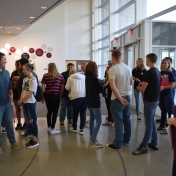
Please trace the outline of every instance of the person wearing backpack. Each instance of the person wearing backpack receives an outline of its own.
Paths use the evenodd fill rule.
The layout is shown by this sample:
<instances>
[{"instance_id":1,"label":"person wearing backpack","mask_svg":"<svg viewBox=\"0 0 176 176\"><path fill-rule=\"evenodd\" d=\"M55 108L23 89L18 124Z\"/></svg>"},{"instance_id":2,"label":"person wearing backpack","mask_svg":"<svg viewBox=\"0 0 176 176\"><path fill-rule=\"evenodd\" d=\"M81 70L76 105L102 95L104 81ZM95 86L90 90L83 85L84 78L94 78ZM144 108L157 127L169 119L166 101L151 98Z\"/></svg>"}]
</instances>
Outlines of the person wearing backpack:
<instances>
[{"instance_id":1,"label":"person wearing backpack","mask_svg":"<svg viewBox=\"0 0 176 176\"><path fill-rule=\"evenodd\" d=\"M26 117L28 121L28 128L30 129L32 138L26 145L27 148L31 148L39 146L38 139L38 127L37 123L36 106L36 101L35 97L37 90L38 82L37 84L37 79L33 76L32 72L34 68L33 67L31 64L28 63L23 66L23 72L27 77L23 79L22 91L19 102L18 102L21 108L22 109L24 110Z\"/></svg>"},{"instance_id":2,"label":"person wearing backpack","mask_svg":"<svg viewBox=\"0 0 176 176\"><path fill-rule=\"evenodd\" d=\"M62 96L64 89L63 85L62 87L61 85L65 83L65 81L63 75L59 73L55 64L56 63L49 63L48 66L48 73L44 74L41 83L42 81L42 87L44 94L44 98L46 103L47 111L47 118L48 132L50 132L50 134L59 134L61 131L56 128L55 127L56 122L58 113L58 111L60 104L60 97Z\"/></svg>"}]
</instances>

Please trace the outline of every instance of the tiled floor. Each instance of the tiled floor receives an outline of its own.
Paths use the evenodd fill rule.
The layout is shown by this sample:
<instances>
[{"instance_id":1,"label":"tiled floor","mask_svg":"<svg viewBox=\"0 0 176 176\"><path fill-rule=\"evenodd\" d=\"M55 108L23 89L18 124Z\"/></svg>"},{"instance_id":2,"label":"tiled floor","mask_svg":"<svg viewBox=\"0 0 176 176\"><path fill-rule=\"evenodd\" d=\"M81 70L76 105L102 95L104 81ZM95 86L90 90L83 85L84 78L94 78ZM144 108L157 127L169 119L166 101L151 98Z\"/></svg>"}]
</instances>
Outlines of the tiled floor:
<instances>
[{"instance_id":1,"label":"tiled floor","mask_svg":"<svg viewBox=\"0 0 176 176\"><path fill-rule=\"evenodd\" d=\"M39 148L31 149L27 149L23 146L28 140L21 139L20 136L21 132L15 132L16 138L23 148L18 151L11 149L7 139L6 135L2 135L3 147L4 154L0 156L0 176L29 176L33 175L42 176L170 176L172 168L172 153L167 136L158 134L159 140L159 150L157 151L150 150L148 154L137 156L132 155L132 150L134 150L142 140L144 133L144 121L140 122L137 122L134 115L132 115L132 134L131 141L129 146L123 146L123 150L119 152L106 149L105 145L112 142L114 138L114 129L109 127L101 126L101 128L98 137L99 142L105 144L102 149L89 148L89 129L86 127L84 136L70 132L69 133L70 124L60 128L57 122L57 127L61 129L62 133L57 135L48 135L46 128L46 122L45 118L38 118L40 144Z\"/></svg>"}]
</instances>

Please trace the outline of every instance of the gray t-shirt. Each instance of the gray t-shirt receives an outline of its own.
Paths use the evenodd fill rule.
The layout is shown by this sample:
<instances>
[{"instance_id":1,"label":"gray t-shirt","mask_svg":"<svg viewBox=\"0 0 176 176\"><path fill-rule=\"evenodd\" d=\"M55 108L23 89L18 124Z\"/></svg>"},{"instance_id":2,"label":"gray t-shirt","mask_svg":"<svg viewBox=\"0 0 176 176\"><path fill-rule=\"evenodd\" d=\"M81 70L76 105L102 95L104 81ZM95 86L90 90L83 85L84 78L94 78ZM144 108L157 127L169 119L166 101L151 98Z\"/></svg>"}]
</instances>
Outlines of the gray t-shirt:
<instances>
[{"instance_id":1,"label":"gray t-shirt","mask_svg":"<svg viewBox=\"0 0 176 176\"><path fill-rule=\"evenodd\" d=\"M109 73L109 79L113 79L115 80L115 84L119 92L122 97L128 95L132 94L131 93L131 80L132 76L130 66L129 68L126 64L122 63L119 63L121 64L117 64L110 68ZM113 100L117 98L113 92L112 93L111 100Z\"/></svg>"}]
</instances>

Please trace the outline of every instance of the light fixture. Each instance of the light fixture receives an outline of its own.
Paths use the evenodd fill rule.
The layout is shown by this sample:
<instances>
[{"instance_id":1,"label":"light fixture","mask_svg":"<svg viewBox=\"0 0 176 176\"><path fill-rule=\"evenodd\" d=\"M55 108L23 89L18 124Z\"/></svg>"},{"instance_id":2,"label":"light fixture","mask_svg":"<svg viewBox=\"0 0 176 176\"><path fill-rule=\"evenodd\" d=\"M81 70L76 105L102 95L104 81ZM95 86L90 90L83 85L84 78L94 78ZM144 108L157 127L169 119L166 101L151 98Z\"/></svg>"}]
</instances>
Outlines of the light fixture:
<instances>
[{"instance_id":1,"label":"light fixture","mask_svg":"<svg viewBox=\"0 0 176 176\"><path fill-rule=\"evenodd\" d=\"M33 19L36 18L32 16L28 18Z\"/></svg>"},{"instance_id":2,"label":"light fixture","mask_svg":"<svg viewBox=\"0 0 176 176\"><path fill-rule=\"evenodd\" d=\"M24 52L28 52L29 50L29 49L26 45L23 49Z\"/></svg>"},{"instance_id":3,"label":"light fixture","mask_svg":"<svg viewBox=\"0 0 176 176\"><path fill-rule=\"evenodd\" d=\"M47 9L47 7L43 6L42 5L41 9Z\"/></svg>"},{"instance_id":4,"label":"light fixture","mask_svg":"<svg viewBox=\"0 0 176 176\"><path fill-rule=\"evenodd\" d=\"M18 30L22 28L18 27L17 27Z\"/></svg>"},{"instance_id":5,"label":"light fixture","mask_svg":"<svg viewBox=\"0 0 176 176\"><path fill-rule=\"evenodd\" d=\"M10 49L11 45L8 43L5 44L5 49Z\"/></svg>"},{"instance_id":6,"label":"light fixture","mask_svg":"<svg viewBox=\"0 0 176 176\"><path fill-rule=\"evenodd\" d=\"M22 53L22 52L19 48L17 51L16 49L16 54L19 55L23 54Z\"/></svg>"},{"instance_id":7,"label":"light fixture","mask_svg":"<svg viewBox=\"0 0 176 176\"><path fill-rule=\"evenodd\" d=\"M1 48L0 51L1 52L5 54L6 56L8 53L8 52L5 48Z\"/></svg>"}]
</instances>

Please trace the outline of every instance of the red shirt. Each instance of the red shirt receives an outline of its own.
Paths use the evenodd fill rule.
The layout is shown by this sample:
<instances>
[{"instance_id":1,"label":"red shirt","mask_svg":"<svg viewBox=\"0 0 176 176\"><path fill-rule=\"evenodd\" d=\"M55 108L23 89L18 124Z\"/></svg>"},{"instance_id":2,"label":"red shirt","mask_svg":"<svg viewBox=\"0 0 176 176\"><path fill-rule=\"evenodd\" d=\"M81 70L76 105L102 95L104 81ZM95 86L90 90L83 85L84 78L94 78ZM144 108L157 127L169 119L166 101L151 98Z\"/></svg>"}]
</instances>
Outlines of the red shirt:
<instances>
[{"instance_id":1,"label":"red shirt","mask_svg":"<svg viewBox=\"0 0 176 176\"><path fill-rule=\"evenodd\" d=\"M50 79L52 78L47 74L46 73L43 77L41 82L46 85L45 89L45 93L49 94L54 93L60 93L61 89L61 84L64 84L65 82L64 78L61 74L54 79Z\"/></svg>"}]
</instances>

